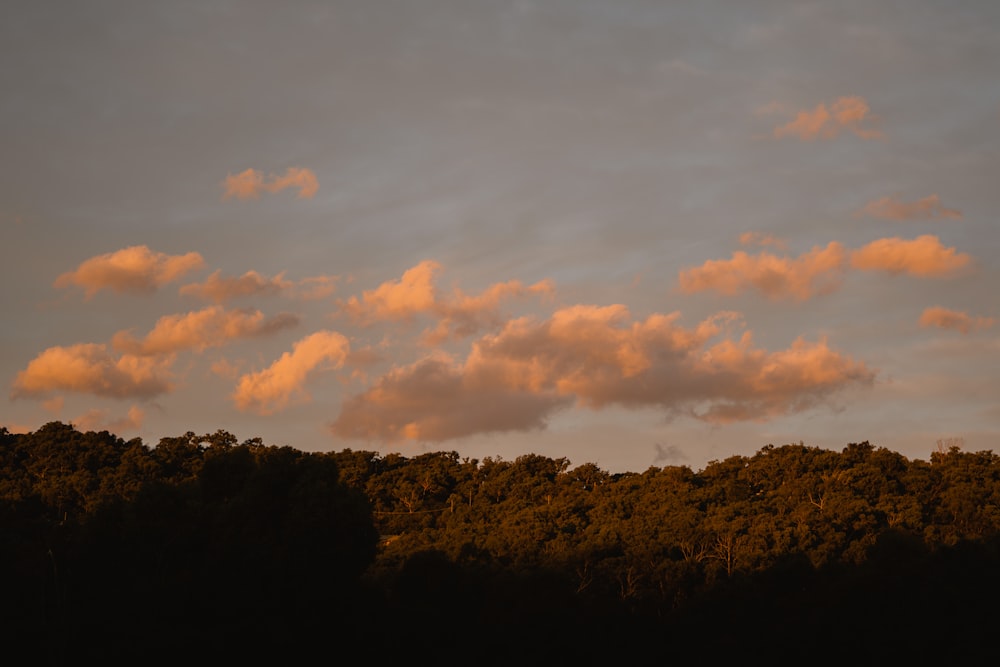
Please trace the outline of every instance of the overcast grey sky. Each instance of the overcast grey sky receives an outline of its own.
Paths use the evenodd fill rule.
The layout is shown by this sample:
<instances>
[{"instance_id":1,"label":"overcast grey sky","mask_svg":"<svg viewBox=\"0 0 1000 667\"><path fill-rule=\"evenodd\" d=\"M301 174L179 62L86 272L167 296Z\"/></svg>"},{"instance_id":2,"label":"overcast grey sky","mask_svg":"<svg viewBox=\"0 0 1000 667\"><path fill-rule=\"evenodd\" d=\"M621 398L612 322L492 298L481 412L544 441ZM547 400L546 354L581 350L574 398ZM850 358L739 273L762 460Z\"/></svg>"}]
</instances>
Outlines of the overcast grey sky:
<instances>
[{"instance_id":1,"label":"overcast grey sky","mask_svg":"<svg viewBox=\"0 0 1000 667\"><path fill-rule=\"evenodd\" d=\"M1000 233L1000 4L993 2L712 2L429 0L398 2L14 2L0 9L0 244L4 248L0 372L8 388L0 423L23 432L55 419L156 443L160 437L220 429L306 450L455 451L474 458L540 453L621 472L674 463L691 466L792 441L837 449L861 440L926 459L940 438L963 437L969 450L1000 449Z\"/></svg>"}]
</instances>

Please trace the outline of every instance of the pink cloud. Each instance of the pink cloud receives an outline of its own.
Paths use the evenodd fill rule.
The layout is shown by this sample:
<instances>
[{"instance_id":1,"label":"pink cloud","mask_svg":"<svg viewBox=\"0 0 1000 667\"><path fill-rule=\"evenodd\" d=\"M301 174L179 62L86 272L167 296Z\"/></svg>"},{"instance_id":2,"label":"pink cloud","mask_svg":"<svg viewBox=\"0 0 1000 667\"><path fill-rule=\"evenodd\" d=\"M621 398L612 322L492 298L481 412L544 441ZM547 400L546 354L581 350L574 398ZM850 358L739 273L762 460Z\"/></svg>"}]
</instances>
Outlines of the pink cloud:
<instances>
[{"instance_id":1,"label":"pink cloud","mask_svg":"<svg viewBox=\"0 0 1000 667\"><path fill-rule=\"evenodd\" d=\"M154 252L144 245L139 245L91 258L81 263L75 271L65 273L58 277L53 286L61 288L75 285L83 288L88 299L103 288L118 292L151 293L163 285L176 280L188 272L201 268L204 259L196 252L173 256L158 252Z\"/></svg>"},{"instance_id":2,"label":"pink cloud","mask_svg":"<svg viewBox=\"0 0 1000 667\"><path fill-rule=\"evenodd\" d=\"M689 329L678 325L679 314L654 314L644 320L634 320L624 305L599 307L580 305L556 311L547 321L521 318L508 322L499 333L478 339L463 364L436 356L386 374L372 388L345 401L331 429L337 436L355 438L441 440L486 432L540 429L554 411L576 403L595 409L614 404L631 408L658 407L670 414L687 414L706 421L762 420L815 407L843 388L871 383L875 374L863 364L832 350L825 342L796 341L789 349L771 352L754 347L748 330L734 338L729 332L739 321L734 313L722 313Z\"/></svg>"},{"instance_id":3,"label":"pink cloud","mask_svg":"<svg viewBox=\"0 0 1000 667\"><path fill-rule=\"evenodd\" d=\"M963 312L937 306L925 309L920 318L919 323L922 327L936 327L958 331L964 334L992 327L996 321L992 318L982 317L973 317Z\"/></svg>"},{"instance_id":4,"label":"pink cloud","mask_svg":"<svg viewBox=\"0 0 1000 667\"><path fill-rule=\"evenodd\" d=\"M957 252L955 248L945 247L935 235L923 235L913 240L905 240L897 237L878 239L851 253L851 265L855 268L863 270L879 270L895 274L904 273L920 277L945 277L954 275L971 264L972 259L969 255Z\"/></svg>"},{"instance_id":5,"label":"pink cloud","mask_svg":"<svg viewBox=\"0 0 1000 667\"><path fill-rule=\"evenodd\" d=\"M895 195L868 202L857 214L878 218L892 220L951 219L962 219L962 213L956 209L946 208L936 193L912 202L905 202Z\"/></svg>"},{"instance_id":6,"label":"pink cloud","mask_svg":"<svg viewBox=\"0 0 1000 667\"><path fill-rule=\"evenodd\" d=\"M115 349L137 355L159 355L170 354L184 350L203 350L210 347L222 346L235 339L264 336L299 325L299 318L287 312L267 318L261 311L245 309L227 310L219 306L211 306L198 311L161 317L147 336L141 340L134 339L130 331L120 331L112 338L112 344Z\"/></svg>"},{"instance_id":7,"label":"pink cloud","mask_svg":"<svg viewBox=\"0 0 1000 667\"><path fill-rule=\"evenodd\" d=\"M223 199L227 200L232 198L243 199L257 199L263 193L276 193L289 188L299 188L298 198L312 198L318 191L318 181L314 172L307 168L289 167L283 176L271 174L266 180L262 172L251 168L234 175L229 173L224 182L224 190Z\"/></svg>"},{"instance_id":8,"label":"pink cloud","mask_svg":"<svg viewBox=\"0 0 1000 667\"><path fill-rule=\"evenodd\" d=\"M831 242L825 248L815 247L810 251L796 258L775 255L765 251L755 255L736 250L729 260L709 260L700 266L680 271L679 277L680 290L685 293L712 291L731 296L750 290L755 290L773 299L789 298L801 301L819 295L830 293L839 287L846 267L846 251L839 242Z\"/></svg>"},{"instance_id":9,"label":"pink cloud","mask_svg":"<svg viewBox=\"0 0 1000 667\"><path fill-rule=\"evenodd\" d=\"M11 398L44 398L56 391L67 391L116 398L149 398L172 390L168 371L170 359L157 359L127 354L116 357L111 354L103 344L76 344L67 347L57 346L48 348L30 362L25 370L19 372L14 382Z\"/></svg>"},{"instance_id":10,"label":"pink cloud","mask_svg":"<svg viewBox=\"0 0 1000 667\"><path fill-rule=\"evenodd\" d=\"M331 331L318 331L294 343L292 351L285 353L264 370L243 375L233 395L234 402L239 409L266 415L282 410L294 399L308 400L305 385L310 376L318 370L340 368L344 363L350 351L349 341L339 333Z\"/></svg>"},{"instance_id":11,"label":"pink cloud","mask_svg":"<svg viewBox=\"0 0 1000 667\"><path fill-rule=\"evenodd\" d=\"M831 139L839 135L841 131L847 130L864 139L873 139L884 138L879 130L861 126L875 119L870 113L870 107L864 98L857 96L839 97L829 108L823 103L817 105L814 109L799 111L794 119L774 129L773 133L775 138L794 136L802 140L810 141L818 138ZM772 105L766 108L773 110L778 108Z\"/></svg>"}]
</instances>

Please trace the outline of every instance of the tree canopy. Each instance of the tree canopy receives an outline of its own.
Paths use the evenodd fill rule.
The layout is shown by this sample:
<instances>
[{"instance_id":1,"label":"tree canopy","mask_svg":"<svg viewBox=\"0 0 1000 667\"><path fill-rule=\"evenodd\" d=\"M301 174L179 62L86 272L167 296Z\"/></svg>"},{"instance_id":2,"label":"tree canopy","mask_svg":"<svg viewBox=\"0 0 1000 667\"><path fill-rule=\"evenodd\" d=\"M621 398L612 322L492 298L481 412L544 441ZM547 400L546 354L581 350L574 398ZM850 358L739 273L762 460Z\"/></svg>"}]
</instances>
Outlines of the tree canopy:
<instances>
[{"instance_id":1,"label":"tree canopy","mask_svg":"<svg viewBox=\"0 0 1000 667\"><path fill-rule=\"evenodd\" d=\"M697 655L697 643L711 634L714 648L734 651L769 622L782 622L788 659L840 634L844 654L861 647L884 660L900 657L900 647L887 647L880 638L914 624L933 623L953 634L931 638L941 649L958 635L971 647L991 617L964 613L1000 591L1000 456L951 448L917 461L867 442L847 444L840 452L795 444L762 447L756 454L711 462L702 470L671 466L613 475L595 465L535 455L474 460L449 451L406 456L365 451L310 453L218 432L163 438L155 446L53 422L25 435L0 429L0 563L6 595L0 622L8 633L46 648L55 665L90 654L126 661L171 638L156 655L177 657L191 651L220 658L282 656L320 644L333 633L345 641L369 641L400 656L433 648L440 628L450 628L455 656L483 641L483 629L506 629L520 640L494 655L496 665L517 659L521 649L538 659L584 661L671 640L672 655ZM602 638L602 647L572 644L582 636Z\"/></svg>"}]
</instances>

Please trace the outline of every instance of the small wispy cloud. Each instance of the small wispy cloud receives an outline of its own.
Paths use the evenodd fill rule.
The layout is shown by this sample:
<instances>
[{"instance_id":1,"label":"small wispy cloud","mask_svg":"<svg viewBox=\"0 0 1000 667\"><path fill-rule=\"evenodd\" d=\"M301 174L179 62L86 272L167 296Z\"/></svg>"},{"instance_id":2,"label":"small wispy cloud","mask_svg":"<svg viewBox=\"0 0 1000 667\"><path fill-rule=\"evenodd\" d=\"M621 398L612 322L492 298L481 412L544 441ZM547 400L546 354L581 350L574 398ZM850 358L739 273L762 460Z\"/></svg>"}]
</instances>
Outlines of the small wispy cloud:
<instances>
[{"instance_id":1,"label":"small wispy cloud","mask_svg":"<svg viewBox=\"0 0 1000 667\"><path fill-rule=\"evenodd\" d=\"M443 266L434 261L426 260L404 272L400 279L387 281L375 289L365 291L360 298L356 296L341 302L340 307L359 324L368 325L385 321L411 321L418 316L427 316L437 320L436 326L424 332L423 342L432 345L440 343L451 337L460 338L473 335L482 330L502 325L504 320L499 308L502 301L534 295L545 297L553 294L554 286L549 280L529 285L513 280L491 285L478 295L469 295L456 288L451 294L440 294L434 283Z\"/></svg>"},{"instance_id":2,"label":"small wispy cloud","mask_svg":"<svg viewBox=\"0 0 1000 667\"><path fill-rule=\"evenodd\" d=\"M773 299L791 299L802 301L837 291L848 270L881 271L894 275L903 274L919 277L953 277L972 264L972 257L953 248L944 246L937 236L924 235L911 240L895 237L878 239L850 252L840 242L832 241L825 247L816 246L808 252L795 257L763 251L756 254L736 250L729 259L709 260L698 266L681 270L678 275L679 291L686 294L707 291L713 291L726 296L735 296L752 290ZM743 243L760 242L752 232L740 236Z\"/></svg>"},{"instance_id":3,"label":"small wispy cloud","mask_svg":"<svg viewBox=\"0 0 1000 667\"><path fill-rule=\"evenodd\" d=\"M859 211L854 215L857 217L866 216L883 219L900 221L911 220L961 219L963 214L959 210L945 207L937 194L932 194L926 197L910 202L902 201L898 195L888 196L869 202Z\"/></svg>"},{"instance_id":4,"label":"small wispy cloud","mask_svg":"<svg viewBox=\"0 0 1000 667\"><path fill-rule=\"evenodd\" d=\"M661 463L669 463L677 461L681 461L687 459L686 455L680 448L675 445L664 445L660 443L654 443L654 447L655 455L653 461L654 464Z\"/></svg>"},{"instance_id":5,"label":"small wispy cloud","mask_svg":"<svg viewBox=\"0 0 1000 667\"><path fill-rule=\"evenodd\" d=\"M239 276L225 276L218 270L208 276L204 282L184 285L179 290L180 294L193 296L219 304L246 297L283 295L304 300L312 300L328 297L335 291L338 278L334 276L315 276L296 281L286 279L284 273L269 277L252 270L246 272Z\"/></svg>"},{"instance_id":6,"label":"small wispy cloud","mask_svg":"<svg viewBox=\"0 0 1000 667\"><path fill-rule=\"evenodd\" d=\"M220 347L236 339L266 336L299 325L299 318L293 314L283 313L268 317L258 310L243 309L227 310L219 306L211 306L201 310L161 317L151 331L143 339L136 339L129 330L121 331L113 336L112 345L117 350L141 356L167 355L186 350L201 351L211 347Z\"/></svg>"},{"instance_id":7,"label":"small wispy cloud","mask_svg":"<svg viewBox=\"0 0 1000 667\"><path fill-rule=\"evenodd\" d=\"M314 172L307 168L289 167L283 175L270 174L266 178L261 171L251 168L237 174L228 174L223 183L224 190L223 201L233 198L240 199L258 199L262 193L276 193L289 188L295 188L299 190L297 197L306 199L311 198L317 193L319 186L317 178Z\"/></svg>"},{"instance_id":8,"label":"small wispy cloud","mask_svg":"<svg viewBox=\"0 0 1000 667\"><path fill-rule=\"evenodd\" d=\"M137 406L132 405L125 416L117 418L111 418L108 411L103 409L91 409L70 421L80 431L98 431L105 430L117 434L128 432L134 432L140 430L145 418L145 412Z\"/></svg>"},{"instance_id":9,"label":"small wispy cloud","mask_svg":"<svg viewBox=\"0 0 1000 667\"><path fill-rule=\"evenodd\" d=\"M426 260L405 271L399 279L385 281L375 289L364 291L361 297L353 296L341 303L343 310L360 324L371 324L378 321L411 321L416 315L432 310L436 301L435 278L442 268L439 263L431 260Z\"/></svg>"},{"instance_id":10,"label":"small wispy cloud","mask_svg":"<svg viewBox=\"0 0 1000 667\"><path fill-rule=\"evenodd\" d=\"M773 299L789 298L801 301L836 290L841 283L846 263L846 251L840 242L831 242L825 247L815 247L810 251L797 257L780 256L764 251L757 254L736 251L729 260L708 260L700 266L680 271L679 276L680 290L684 293L714 291L730 296L753 290Z\"/></svg>"},{"instance_id":11,"label":"small wispy cloud","mask_svg":"<svg viewBox=\"0 0 1000 667\"><path fill-rule=\"evenodd\" d=\"M324 330L316 332L294 343L292 352L286 352L266 369L242 375L232 397L238 409L268 415L284 409L294 398L309 399L304 388L308 378L325 364L332 369L339 368L344 364L350 352L350 345L346 337L337 332Z\"/></svg>"},{"instance_id":12,"label":"small wispy cloud","mask_svg":"<svg viewBox=\"0 0 1000 667\"><path fill-rule=\"evenodd\" d=\"M173 359L137 356L133 354L113 355L104 344L82 343L68 346L54 346L45 350L29 363L27 367L16 375L10 398L47 398L55 391L65 391L114 398L149 398L173 390L168 369Z\"/></svg>"},{"instance_id":13,"label":"small wispy cloud","mask_svg":"<svg viewBox=\"0 0 1000 667\"><path fill-rule=\"evenodd\" d=\"M793 119L773 129L774 138L794 137L806 141L818 139L833 139L845 130L863 139L879 139L884 138L883 132L872 126L878 119L872 115L868 102L861 96L848 96L839 98L829 105L821 103L812 109L798 111ZM772 103L759 109L757 113L779 113L784 109L780 104Z\"/></svg>"},{"instance_id":14,"label":"small wispy cloud","mask_svg":"<svg viewBox=\"0 0 1000 667\"><path fill-rule=\"evenodd\" d=\"M780 250L787 250L787 243L782 239L770 234L751 231L741 233L739 240L740 244L754 246L774 247Z\"/></svg>"},{"instance_id":15,"label":"small wispy cloud","mask_svg":"<svg viewBox=\"0 0 1000 667\"><path fill-rule=\"evenodd\" d=\"M915 239L909 240L896 237L879 239L851 252L851 265L856 269L885 271L891 274L906 274L919 277L947 277L955 275L973 262L970 255L958 252L955 248L944 246L938 237L931 235L923 235Z\"/></svg>"},{"instance_id":16,"label":"small wispy cloud","mask_svg":"<svg viewBox=\"0 0 1000 667\"><path fill-rule=\"evenodd\" d=\"M160 252L155 252L143 245L124 248L115 252L93 257L84 261L73 271L62 274L54 281L54 286L60 288L75 286L83 288L88 299L98 292L105 289L123 293L133 293L146 294L154 292L163 285L177 280L185 274L202 267L204 263L202 256L195 251L182 255L170 255Z\"/></svg>"},{"instance_id":17,"label":"small wispy cloud","mask_svg":"<svg viewBox=\"0 0 1000 667\"><path fill-rule=\"evenodd\" d=\"M962 311L957 311L938 306L925 309L919 320L919 324L923 327L936 327L958 331L964 334L992 327L995 323L994 318L982 317L973 317Z\"/></svg>"}]
</instances>

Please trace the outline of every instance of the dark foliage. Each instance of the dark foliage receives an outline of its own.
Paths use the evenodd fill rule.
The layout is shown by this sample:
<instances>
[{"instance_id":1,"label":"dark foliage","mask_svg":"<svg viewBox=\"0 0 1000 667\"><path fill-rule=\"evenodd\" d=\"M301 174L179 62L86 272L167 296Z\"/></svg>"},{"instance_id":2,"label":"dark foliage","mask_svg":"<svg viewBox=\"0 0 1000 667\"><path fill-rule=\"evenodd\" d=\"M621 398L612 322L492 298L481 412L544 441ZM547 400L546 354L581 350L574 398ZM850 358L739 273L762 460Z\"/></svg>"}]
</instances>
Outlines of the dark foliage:
<instances>
[{"instance_id":1,"label":"dark foliage","mask_svg":"<svg viewBox=\"0 0 1000 667\"><path fill-rule=\"evenodd\" d=\"M612 476L596 466L530 455L512 461L463 459L451 451L408 457L350 450L310 454L218 433L164 438L156 447L54 423L18 436L0 428L0 570L3 574L0 631L22 664L292 663L308 660L428 663L443 665L546 665L732 659L755 662L884 664L935 659L983 664L999 657L990 637L998 619L992 608L1000 588L1000 459L991 452L936 451L928 461L912 460L868 443L853 443L838 452L797 445L767 446L754 455L711 462L702 472L674 466Z\"/></svg>"}]
</instances>

